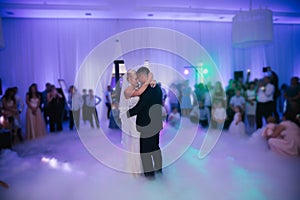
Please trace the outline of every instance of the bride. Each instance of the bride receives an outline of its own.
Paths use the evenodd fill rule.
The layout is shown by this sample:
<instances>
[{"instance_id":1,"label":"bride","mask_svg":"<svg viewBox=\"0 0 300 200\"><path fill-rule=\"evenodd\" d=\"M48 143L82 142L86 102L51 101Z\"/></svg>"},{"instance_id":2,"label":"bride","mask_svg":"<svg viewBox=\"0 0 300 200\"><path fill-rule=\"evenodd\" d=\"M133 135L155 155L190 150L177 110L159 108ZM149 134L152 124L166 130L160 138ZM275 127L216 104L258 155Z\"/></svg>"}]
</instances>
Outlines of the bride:
<instances>
[{"instance_id":1,"label":"bride","mask_svg":"<svg viewBox=\"0 0 300 200\"><path fill-rule=\"evenodd\" d=\"M129 118L127 117L126 112L137 104L139 100L139 96L145 91L149 84L153 87L157 84L153 79L153 75L151 72L147 82L140 87L138 87L138 81L136 73L134 70L128 70L126 74L123 77L123 81L122 88L120 96L120 101L119 106L121 122L122 134L122 143L127 152L126 165L126 171L135 174L142 173L142 167L140 155L140 143L139 141L140 137L140 133L136 129L136 116Z\"/></svg>"}]
</instances>

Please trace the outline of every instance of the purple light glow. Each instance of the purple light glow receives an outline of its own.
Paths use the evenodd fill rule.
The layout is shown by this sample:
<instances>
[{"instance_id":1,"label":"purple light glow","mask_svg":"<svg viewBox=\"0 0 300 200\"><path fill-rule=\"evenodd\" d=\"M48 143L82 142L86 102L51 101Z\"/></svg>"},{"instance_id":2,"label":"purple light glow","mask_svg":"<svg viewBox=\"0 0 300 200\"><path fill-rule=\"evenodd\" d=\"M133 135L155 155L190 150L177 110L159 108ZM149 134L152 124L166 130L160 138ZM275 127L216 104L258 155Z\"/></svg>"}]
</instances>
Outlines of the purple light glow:
<instances>
[{"instance_id":1,"label":"purple light glow","mask_svg":"<svg viewBox=\"0 0 300 200\"><path fill-rule=\"evenodd\" d=\"M185 69L184 72L185 75L188 75L189 74L189 70L187 69Z\"/></svg>"}]
</instances>

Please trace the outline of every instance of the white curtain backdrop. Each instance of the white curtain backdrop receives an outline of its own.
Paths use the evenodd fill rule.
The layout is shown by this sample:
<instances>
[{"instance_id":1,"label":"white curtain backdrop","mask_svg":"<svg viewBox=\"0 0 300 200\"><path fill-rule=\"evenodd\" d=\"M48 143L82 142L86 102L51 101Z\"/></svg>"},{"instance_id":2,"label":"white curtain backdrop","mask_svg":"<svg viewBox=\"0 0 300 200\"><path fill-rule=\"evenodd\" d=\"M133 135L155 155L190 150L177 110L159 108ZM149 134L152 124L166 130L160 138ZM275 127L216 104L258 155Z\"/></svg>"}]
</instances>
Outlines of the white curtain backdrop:
<instances>
[{"instance_id":1,"label":"white curtain backdrop","mask_svg":"<svg viewBox=\"0 0 300 200\"><path fill-rule=\"evenodd\" d=\"M0 49L0 77L2 81L4 90L11 86L19 86L20 96L25 98L25 94L30 84L34 82L39 85L39 90L44 90L44 85L47 81L58 86L57 78L63 78L69 86L74 83L78 71L85 58L96 46L110 37L120 32L135 28L148 27L159 27L172 29L187 35L203 46L210 55L218 67L225 83L233 76L234 71L251 69L252 73L251 79L263 77L262 67L269 65L280 75L280 84L289 82L290 76L300 76L300 30L300 25L274 25L274 40L273 44L244 49L236 49L232 48L231 29L231 23L184 21L176 21L126 20L75 19L15 19L3 18L2 23L5 48ZM189 65L188 61L170 53L155 49L145 49L138 51L134 51L122 56L128 68L143 64L144 60L173 67L182 74L185 66ZM104 92L111 79L111 64L100 81L96 93L104 100ZM193 85L194 74L192 73L186 77L190 79ZM169 73L159 75L164 79L169 79ZM89 79L86 84L80 87L90 89ZM100 66L92 66L96 69L108 66ZM122 50L122 41L119 42Z\"/></svg>"}]
</instances>

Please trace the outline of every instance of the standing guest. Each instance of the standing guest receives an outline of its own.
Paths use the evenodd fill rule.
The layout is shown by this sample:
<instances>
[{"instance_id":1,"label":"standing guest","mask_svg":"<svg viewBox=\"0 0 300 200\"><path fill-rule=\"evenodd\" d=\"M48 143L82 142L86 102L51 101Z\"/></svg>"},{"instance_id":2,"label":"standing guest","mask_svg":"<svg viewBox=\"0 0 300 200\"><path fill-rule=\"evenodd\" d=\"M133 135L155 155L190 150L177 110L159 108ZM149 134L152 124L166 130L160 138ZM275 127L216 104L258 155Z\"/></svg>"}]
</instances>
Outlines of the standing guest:
<instances>
[{"instance_id":1,"label":"standing guest","mask_svg":"<svg viewBox=\"0 0 300 200\"><path fill-rule=\"evenodd\" d=\"M74 124L75 121L76 128L79 129L80 123L80 109L82 108L83 102L82 96L78 93L76 88L73 84L69 89L69 98L68 103L70 110L69 112L70 118L69 126L70 130L73 130Z\"/></svg>"},{"instance_id":2,"label":"standing guest","mask_svg":"<svg viewBox=\"0 0 300 200\"><path fill-rule=\"evenodd\" d=\"M20 127L20 130L18 131L21 131L21 121L20 116L24 108L24 104L21 99L19 95L18 94L18 87L14 87L12 88L14 91L15 96L18 112L19 112L19 116L16 120L15 122L18 127Z\"/></svg>"},{"instance_id":3,"label":"standing guest","mask_svg":"<svg viewBox=\"0 0 300 200\"><path fill-rule=\"evenodd\" d=\"M226 96L226 95L222 86L221 82L219 81L218 80L215 84L215 86L212 92L212 101L214 102L216 100L221 100L221 101L225 100Z\"/></svg>"},{"instance_id":4,"label":"standing guest","mask_svg":"<svg viewBox=\"0 0 300 200\"><path fill-rule=\"evenodd\" d=\"M1 100L2 104L2 113L4 117L8 120L10 128L12 132L12 137L13 135L12 141L14 141L14 136L16 133L18 137L21 142L23 141L23 137L22 137L20 124L18 124L19 118L20 117L19 114L15 97L15 93L13 88L8 88L3 96Z\"/></svg>"},{"instance_id":5,"label":"standing guest","mask_svg":"<svg viewBox=\"0 0 300 200\"><path fill-rule=\"evenodd\" d=\"M272 70L271 66L268 66L267 69L268 74L270 82L274 87L273 102L273 113L275 118L278 123L279 121L279 115L277 111L277 105L278 97L280 96L279 83L278 75Z\"/></svg>"},{"instance_id":6,"label":"standing guest","mask_svg":"<svg viewBox=\"0 0 300 200\"><path fill-rule=\"evenodd\" d=\"M180 113L179 95L180 95L178 90L175 84L173 83L172 83L168 92L168 97L170 105L170 108L172 108L176 107L179 113Z\"/></svg>"},{"instance_id":7,"label":"standing guest","mask_svg":"<svg viewBox=\"0 0 300 200\"><path fill-rule=\"evenodd\" d=\"M256 91L254 82L250 82L249 87L246 91L245 95L246 99L246 106L245 110L247 118L249 125L249 126L252 130L255 126L255 122L256 104Z\"/></svg>"},{"instance_id":8,"label":"standing guest","mask_svg":"<svg viewBox=\"0 0 300 200\"><path fill-rule=\"evenodd\" d=\"M13 87L13 88L15 95L16 102L18 111L19 111L19 114L21 114L21 112L22 112L24 108L24 104L21 99L19 95L18 96L18 91L19 91L18 87Z\"/></svg>"},{"instance_id":9,"label":"standing guest","mask_svg":"<svg viewBox=\"0 0 300 200\"><path fill-rule=\"evenodd\" d=\"M285 95L286 95L286 91L288 87L288 85L284 83L284 84L281 85L280 90L280 94L281 94L279 98L279 111L283 116L283 113L287 112L286 111L287 103Z\"/></svg>"},{"instance_id":10,"label":"standing guest","mask_svg":"<svg viewBox=\"0 0 300 200\"><path fill-rule=\"evenodd\" d=\"M234 110L235 112L234 118L229 127L229 131L231 134L243 136L244 135L246 135L245 126L245 125L242 119L242 110L240 106L236 106Z\"/></svg>"},{"instance_id":11,"label":"standing guest","mask_svg":"<svg viewBox=\"0 0 300 200\"><path fill-rule=\"evenodd\" d=\"M29 139L35 139L39 137L44 136L46 133L45 126L42 115L40 107L40 100L41 98L39 92L38 94L37 86L36 84L32 84L29 88L26 97L27 110L26 113L26 138Z\"/></svg>"},{"instance_id":12,"label":"standing guest","mask_svg":"<svg viewBox=\"0 0 300 200\"><path fill-rule=\"evenodd\" d=\"M62 126L62 116L64 107L64 103L63 96L59 93L57 91L56 87L53 85L52 84L50 91L47 96L47 98L48 106L47 106L49 118L50 132L61 131L62 131L63 127Z\"/></svg>"},{"instance_id":13,"label":"standing guest","mask_svg":"<svg viewBox=\"0 0 300 200\"><path fill-rule=\"evenodd\" d=\"M110 92L112 92L111 87L109 84L107 87L107 90L105 94L105 104L107 108L107 119L110 119L110 114L112 107L112 96L111 98L112 93Z\"/></svg>"},{"instance_id":14,"label":"standing guest","mask_svg":"<svg viewBox=\"0 0 300 200\"><path fill-rule=\"evenodd\" d=\"M189 85L189 81L187 80L186 80L183 85L182 88L182 92L181 90L182 94L181 105L181 111L183 116L189 116L190 112L192 108L191 93L192 91Z\"/></svg>"},{"instance_id":15,"label":"standing guest","mask_svg":"<svg viewBox=\"0 0 300 200\"><path fill-rule=\"evenodd\" d=\"M93 117L95 120L95 121L97 128L100 128L99 123L98 115L96 107L96 96L94 94L92 89L89 89L89 93L87 97L86 95L86 108L87 120L89 120L91 127L94 128ZM98 97L99 98L98 101L99 102L102 100Z\"/></svg>"},{"instance_id":16,"label":"standing guest","mask_svg":"<svg viewBox=\"0 0 300 200\"><path fill-rule=\"evenodd\" d=\"M172 110L173 111L169 114L168 119L168 123L172 126L178 128L180 123L180 114L178 112L177 107L173 107Z\"/></svg>"},{"instance_id":17,"label":"standing guest","mask_svg":"<svg viewBox=\"0 0 300 200\"><path fill-rule=\"evenodd\" d=\"M162 87L162 86L160 82L156 83L158 84L162 91L163 97L163 99L162 97L163 101L166 101L167 95L166 89Z\"/></svg>"},{"instance_id":18,"label":"standing guest","mask_svg":"<svg viewBox=\"0 0 300 200\"><path fill-rule=\"evenodd\" d=\"M300 129L295 122L296 117L294 113L290 112L288 112L284 114L283 120L276 128L274 132L269 138L268 143L272 151L273 151L279 154L284 155L296 156L300 155Z\"/></svg>"},{"instance_id":19,"label":"standing guest","mask_svg":"<svg viewBox=\"0 0 300 200\"><path fill-rule=\"evenodd\" d=\"M82 112L82 118L84 122L85 124L87 120L88 122L89 120L89 112L87 106L87 99L89 95L88 96L87 91L88 90L84 89L81 91L83 92L82 97L83 101Z\"/></svg>"},{"instance_id":20,"label":"standing guest","mask_svg":"<svg viewBox=\"0 0 300 200\"><path fill-rule=\"evenodd\" d=\"M286 89L284 95L287 101L287 105L286 110L288 112L292 111L296 113L300 114L300 89L299 78L297 77L292 77L290 86Z\"/></svg>"},{"instance_id":21,"label":"standing guest","mask_svg":"<svg viewBox=\"0 0 300 200\"><path fill-rule=\"evenodd\" d=\"M227 107L229 108L231 98L235 95L235 90L237 89L236 87L236 83L232 78L230 81L229 79L229 84L226 91L227 101ZM234 116L234 113L233 114Z\"/></svg>"},{"instance_id":22,"label":"standing guest","mask_svg":"<svg viewBox=\"0 0 300 200\"><path fill-rule=\"evenodd\" d=\"M51 85L50 83L46 83L45 85L45 89L41 94L41 105L43 113L44 120L47 125L49 121L48 116L48 110L47 108L48 104L47 97L49 92L50 94L51 89Z\"/></svg>"},{"instance_id":23,"label":"standing guest","mask_svg":"<svg viewBox=\"0 0 300 200\"><path fill-rule=\"evenodd\" d=\"M227 107L226 112L227 116L224 126L225 129L228 129L233 119L235 113L233 109L231 108L230 104L231 98L235 95L237 87L236 81L234 79L230 79L229 82L229 84L226 90L227 103Z\"/></svg>"},{"instance_id":24,"label":"standing guest","mask_svg":"<svg viewBox=\"0 0 300 200\"><path fill-rule=\"evenodd\" d=\"M268 77L265 77L263 80L259 81L259 86L257 90L257 100L256 117L256 121L257 129L261 128L263 124L263 118L265 118L265 120L270 116L272 116L273 112L273 101L274 87L270 82Z\"/></svg>"},{"instance_id":25,"label":"standing guest","mask_svg":"<svg viewBox=\"0 0 300 200\"><path fill-rule=\"evenodd\" d=\"M204 106L207 107L211 112L212 108L211 103L212 105L211 101L211 97L209 93L208 87L205 86L204 91Z\"/></svg>"},{"instance_id":26,"label":"standing guest","mask_svg":"<svg viewBox=\"0 0 300 200\"><path fill-rule=\"evenodd\" d=\"M242 95L241 97L241 91L240 89L236 89L235 94L236 95L232 97L230 101L230 107L234 112L237 105L238 106L242 109L241 110L242 115L244 114L245 108L245 99Z\"/></svg>"}]
</instances>

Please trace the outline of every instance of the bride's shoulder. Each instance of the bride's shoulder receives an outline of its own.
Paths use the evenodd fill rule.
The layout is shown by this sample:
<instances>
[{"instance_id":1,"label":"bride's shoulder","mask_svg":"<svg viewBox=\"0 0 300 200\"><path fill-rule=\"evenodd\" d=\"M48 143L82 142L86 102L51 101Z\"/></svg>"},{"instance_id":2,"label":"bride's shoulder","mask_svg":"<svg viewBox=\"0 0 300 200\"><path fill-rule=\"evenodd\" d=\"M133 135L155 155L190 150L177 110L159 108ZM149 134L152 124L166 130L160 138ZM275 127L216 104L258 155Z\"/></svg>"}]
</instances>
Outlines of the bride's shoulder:
<instances>
[{"instance_id":1,"label":"bride's shoulder","mask_svg":"<svg viewBox=\"0 0 300 200\"><path fill-rule=\"evenodd\" d=\"M135 90L131 87L127 87L124 91L124 94L127 99L130 98L131 98L131 96L134 91Z\"/></svg>"}]
</instances>

